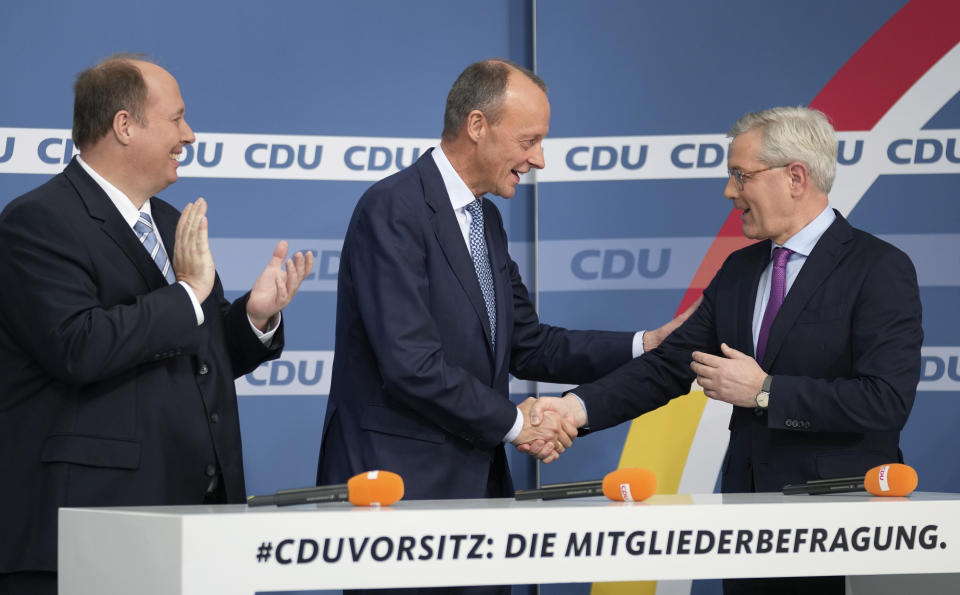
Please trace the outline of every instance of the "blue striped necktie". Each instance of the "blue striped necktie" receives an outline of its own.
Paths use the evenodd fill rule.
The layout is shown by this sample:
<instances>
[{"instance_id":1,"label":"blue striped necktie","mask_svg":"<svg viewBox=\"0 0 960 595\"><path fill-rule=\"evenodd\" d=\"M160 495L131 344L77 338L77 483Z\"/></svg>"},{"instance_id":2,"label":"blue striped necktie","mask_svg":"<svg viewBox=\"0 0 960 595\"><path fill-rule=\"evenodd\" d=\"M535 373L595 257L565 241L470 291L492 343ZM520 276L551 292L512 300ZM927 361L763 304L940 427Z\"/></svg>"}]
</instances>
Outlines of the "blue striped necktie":
<instances>
[{"instance_id":1,"label":"blue striped necktie","mask_svg":"<svg viewBox=\"0 0 960 595\"><path fill-rule=\"evenodd\" d=\"M167 255L162 245L158 240L150 215L140 212L138 220L133 228L136 233L139 240L144 246L166 279L168 283L174 283L176 279Z\"/></svg>"},{"instance_id":2,"label":"blue striped necktie","mask_svg":"<svg viewBox=\"0 0 960 595\"><path fill-rule=\"evenodd\" d=\"M494 287L486 242L484 235L484 223L481 199L476 199L475 201L467 205L466 209L471 215L469 234L470 252L488 313L491 336L491 344L495 349L496 337L496 308Z\"/></svg>"}]
</instances>

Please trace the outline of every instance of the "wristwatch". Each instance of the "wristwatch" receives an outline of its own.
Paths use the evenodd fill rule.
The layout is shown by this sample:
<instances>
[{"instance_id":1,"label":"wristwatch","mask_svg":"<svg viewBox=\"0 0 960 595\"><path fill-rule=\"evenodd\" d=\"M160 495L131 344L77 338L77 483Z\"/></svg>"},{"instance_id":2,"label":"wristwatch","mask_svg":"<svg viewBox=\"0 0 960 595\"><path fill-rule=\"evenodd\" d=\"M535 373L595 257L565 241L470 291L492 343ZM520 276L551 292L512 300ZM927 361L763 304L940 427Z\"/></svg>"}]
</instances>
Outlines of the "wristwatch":
<instances>
[{"instance_id":1,"label":"wristwatch","mask_svg":"<svg viewBox=\"0 0 960 595\"><path fill-rule=\"evenodd\" d=\"M770 395L770 390L772 382L772 375L767 375L763 382L761 390L755 396L756 407L764 410L768 407Z\"/></svg>"}]
</instances>

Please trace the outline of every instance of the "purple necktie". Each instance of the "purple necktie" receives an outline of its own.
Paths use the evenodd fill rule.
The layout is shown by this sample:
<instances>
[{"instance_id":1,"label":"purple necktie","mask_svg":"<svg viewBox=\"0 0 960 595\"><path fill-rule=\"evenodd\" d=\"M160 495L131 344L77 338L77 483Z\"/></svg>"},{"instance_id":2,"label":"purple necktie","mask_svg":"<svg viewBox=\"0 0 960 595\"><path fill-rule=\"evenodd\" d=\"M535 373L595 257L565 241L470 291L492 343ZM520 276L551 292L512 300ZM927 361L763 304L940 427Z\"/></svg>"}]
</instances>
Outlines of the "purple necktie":
<instances>
[{"instance_id":1,"label":"purple necktie","mask_svg":"<svg viewBox=\"0 0 960 595\"><path fill-rule=\"evenodd\" d=\"M762 319L757 341L756 356L757 362L762 363L766 348L772 324L784 300L786 291L786 264L793 251L782 247L776 247L773 253L773 267L771 279L771 288L768 301Z\"/></svg>"}]
</instances>

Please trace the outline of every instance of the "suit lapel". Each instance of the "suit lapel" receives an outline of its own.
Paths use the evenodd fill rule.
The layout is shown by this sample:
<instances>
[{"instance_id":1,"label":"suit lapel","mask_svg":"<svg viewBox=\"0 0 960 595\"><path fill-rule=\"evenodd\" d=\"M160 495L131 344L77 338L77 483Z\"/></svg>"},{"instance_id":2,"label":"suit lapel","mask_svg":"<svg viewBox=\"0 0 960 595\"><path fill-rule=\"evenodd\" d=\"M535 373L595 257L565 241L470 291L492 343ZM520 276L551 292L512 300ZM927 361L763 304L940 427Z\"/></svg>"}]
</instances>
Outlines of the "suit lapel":
<instances>
[{"instance_id":1,"label":"suit lapel","mask_svg":"<svg viewBox=\"0 0 960 595\"><path fill-rule=\"evenodd\" d=\"M433 213L431 224L440 247L465 293L481 324L489 349L491 345L488 315L475 269L438 169L433 161L432 148L416 162L423 186L425 200Z\"/></svg>"},{"instance_id":2,"label":"suit lapel","mask_svg":"<svg viewBox=\"0 0 960 595\"><path fill-rule=\"evenodd\" d=\"M151 290L168 284L158 267L139 241L132 229L125 221L116 207L100 186L90 177L74 158L64 171L65 175L77 191L92 219L99 221L103 232L116 244L119 249L132 263Z\"/></svg>"},{"instance_id":3,"label":"suit lapel","mask_svg":"<svg viewBox=\"0 0 960 595\"><path fill-rule=\"evenodd\" d=\"M737 349L743 352L755 357L755 348L753 338L753 318L757 295L757 290L761 276L770 259L770 241L763 241L755 244L749 248L755 252L755 257L748 261L750 267L744 276L743 281L740 285L737 297L738 310L737 315L738 324Z\"/></svg>"},{"instance_id":4,"label":"suit lapel","mask_svg":"<svg viewBox=\"0 0 960 595\"><path fill-rule=\"evenodd\" d=\"M791 287L771 327L766 351L762 367L768 369L789 336L789 332L795 324L800 314L812 297L840 262L847 249L847 244L852 238L851 227L838 212L836 219L821 237L806 260L797 278Z\"/></svg>"},{"instance_id":5,"label":"suit lapel","mask_svg":"<svg viewBox=\"0 0 960 595\"><path fill-rule=\"evenodd\" d=\"M506 269L510 257L506 244L501 241L499 233L495 233L494 222L500 222L500 217L495 205L489 201L484 201L485 239L487 245L494 287L495 300L497 311L496 327L497 335L497 346L495 354L495 373L498 377L501 368L506 362L506 356L510 351L501 347L510 344L512 332L507 323L513 318L507 314L512 311L512 288L509 284L509 277L501 272Z\"/></svg>"}]
</instances>

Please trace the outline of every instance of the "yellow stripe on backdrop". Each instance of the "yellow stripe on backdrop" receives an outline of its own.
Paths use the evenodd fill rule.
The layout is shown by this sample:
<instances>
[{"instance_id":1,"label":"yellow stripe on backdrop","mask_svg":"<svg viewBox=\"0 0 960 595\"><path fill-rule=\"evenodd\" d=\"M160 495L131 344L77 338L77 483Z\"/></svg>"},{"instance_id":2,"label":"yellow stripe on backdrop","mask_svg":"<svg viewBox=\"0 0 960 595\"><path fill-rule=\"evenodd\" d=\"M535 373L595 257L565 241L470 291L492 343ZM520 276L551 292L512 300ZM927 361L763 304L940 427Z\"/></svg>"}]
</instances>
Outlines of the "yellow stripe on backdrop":
<instances>
[{"instance_id":1,"label":"yellow stripe on backdrop","mask_svg":"<svg viewBox=\"0 0 960 595\"><path fill-rule=\"evenodd\" d=\"M707 401L703 391L697 390L679 398L674 399L667 405L633 420L625 442L618 468L631 467L641 467L653 471L657 478L657 494L676 494L692 443ZM656 595L657 581L619 582L593 583L590 595Z\"/></svg>"},{"instance_id":2,"label":"yellow stripe on backdrop","mask_svg":"<svg viewBox=\"0 0 960 595\"><path fill-rule=\"evenodd\" d=\"M658 480L657 494L676 494L702 417L708 400L699 386L695 382L687 395L674 399L667 405L633 420L621 456L619 467L644 467L654 472ZM678 314L686 309L708 285L728 255L732 252L754 242L741 234L740 211L732 208L725 221L700 264L678 309ZM590 595L656 595L657 581L615 583L593 583ZM705 442L709 446L714 443L726 445L716 437L726 433L726 427L706 429Z\"/></svg>"}]
</instances>

